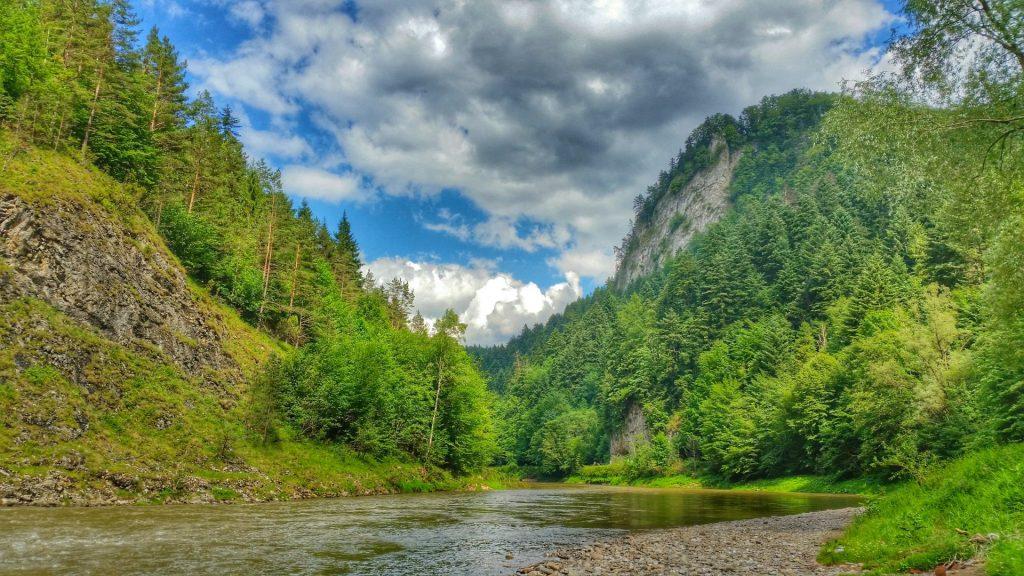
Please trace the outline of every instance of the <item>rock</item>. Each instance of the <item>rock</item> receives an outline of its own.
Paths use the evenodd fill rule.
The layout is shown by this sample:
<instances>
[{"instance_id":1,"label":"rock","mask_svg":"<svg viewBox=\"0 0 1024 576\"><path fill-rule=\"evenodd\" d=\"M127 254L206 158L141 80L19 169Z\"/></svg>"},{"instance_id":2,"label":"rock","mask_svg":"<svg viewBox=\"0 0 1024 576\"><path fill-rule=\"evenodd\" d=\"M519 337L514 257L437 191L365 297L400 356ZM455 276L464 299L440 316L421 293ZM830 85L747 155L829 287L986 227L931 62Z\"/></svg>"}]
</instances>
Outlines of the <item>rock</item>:
<instances>
[{"instance_id":1,"label":"rock","mask_svg":"<svg viewBox=\"0 0 1024 576\"><path fill-rule=\"evenodd\" d=\"M816 559L820 545L835 536L860 512L860 508L817 512L799 515L740 521L641 533L577 548L554 551L550 556L560 558L520 569L518 573L534 576L597 574L615 576L673 576L677 575L730 576L832 576L859 571L859 566L822 566L817 564Z\"/></svg>"},{"instance_id":2,"label":"rock","mask_svg":"<svg viewBox=\"0 0 1024 576\"><path fill-rule=\"evenodd\" d=\"M0 191L0 258L10 266L0 277L0 302L29 297L41 300L73 318L94 328L113 341L144 353L162 355L191 375L200 376L211 371L241 379L239 367L223 350L222 331L202 308L188 285L185 273L159 240L141 232L133 232L128 217L112 213L88 214L106 209L81 205L72 200L53 198L45 206L33 204L16 195ZM85 361L68 352L51 351L49 362L75 381ZM18 364L35 363L37 359L21 358Z\"/></svg>"},{"instance_id":3,"label":"rock","mask_svg":"<svg viewBox=\"0 0 1024 576\"><path fill-rule=\"evenodd\" d=\"M636 224L631 234L641 240L627 247L613 279L617 288L624 289L635 280L660 268L673 256L686 247L692 238L720 219L729 206L729 189L734 171L741 157L740 151L731 151L723 138L715 137L709 147L716 162L695 174L678 192L667 194L656 203L651 222Z\"/></svg>"}]
</instances>

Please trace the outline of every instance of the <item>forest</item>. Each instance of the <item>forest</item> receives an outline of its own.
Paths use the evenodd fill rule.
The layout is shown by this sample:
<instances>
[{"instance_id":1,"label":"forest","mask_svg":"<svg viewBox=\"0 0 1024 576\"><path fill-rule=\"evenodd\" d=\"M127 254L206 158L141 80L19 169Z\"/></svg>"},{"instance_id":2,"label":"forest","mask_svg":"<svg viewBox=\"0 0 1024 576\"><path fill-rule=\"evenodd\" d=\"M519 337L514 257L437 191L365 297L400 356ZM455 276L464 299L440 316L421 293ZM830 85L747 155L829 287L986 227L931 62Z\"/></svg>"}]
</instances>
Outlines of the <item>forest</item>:
<instances>
[{"instance_id":1,"label":"forest","mask_svg":"<svg viewBox=\"0 0 1024 576\"><path fill-rule=\"evenodd\" d=\"M331 228L284 187L280 171L245 150L237 113L189 87L187 62L156 27L144 32L130 0L0 0L0 207L36 203L22 214L46 212L46 195L67 195L63 208L101 205L75 216L84 229L107 231L121 251L106 263L171 261L148 280L193 307L204 341L175 332L167 348L196 349L212 341L225 366L192 366L143 338L114 341L107 318L81 318L40 296L0 302L0 505L249 501L434 490L498 467L504 478L562 480L612 471L630 483L683 475L709 486L752 486L810 476L825 491L844 481L889 494L846 516L850 529L826 545L817 559L901 572L947 567L984 551L989 575L1021 574L1024 418L1024 9L1020 0L905 0L901 20L871 76L832 93L800 89L766 97L735 115L715 114L696 127L649 188L633 200L632 229L615 249L621 267L644 245L668 240L634 232L657 218L662 201L680 194L727 151L738 156L728 187L728 211L655 272L622 286L613 279L500 347L466 347L466 326L452 308L430 323L419 313L408 281L370 276L345 212ZM382 538L354 551L315 549L305 561L354 562L415 549ZM0 297L9 293L20 264L0 258ZM432 535L457 526L430 509L423 525ZM117 300L105 286L96 286L92 300ZM545 528L553 523L547 500L538 506ZM672 215L671 233L689 224L683 214ZM482 505L490 519L509 501ZM532 554L544 544L522 536ZM339 521L327 507L331 533Z\"/></svg>"},{"instance_id":2,"label":"forest","mask_svg":"<svg viewBox=\"0 0 1024 576\"><path fill-rule=\"evenodd\" d=\"M904 8L912 29L893 40L889 52L897 67L834 95L800 91L766 98L737 117L715 115L694 131L667 171L634 203L636 223L650 218L658 198L674 193L718 154L715 139L743 153L729 190L735 208L660 271L620 291L608 286L573 304L563 314L500 347L474 350L501 396L497 406L499 459L554 478L608 459L609 444L634 406L642 409L650 438L624 460L625 475L634 478L662 474L685 461L690 471L732 481L804 473L889 480L919 478L930 465L991 445L1024 441L1024 216L1022 136L1024 132L1024 23L1012 2L993 3L992 11L976 11L973 2L910 2ZM620 257L639 239L630 234L622 242Z\"/></svg>"},{"instance_id":3,"label":"forest","mask_svg":"<svg viewBox=\"0 0 1024 576\"><path fill-rule=\"evenodd\" d=\"M490 461L493 445L488 392L482 375L459 342L466 328L450 310L429 332L422 316L412 314L413 295L406 283L397 279L380 282L363 273L359 248L344 215L333 233L303 204L295 206L283 188L279 171L247 155L238 137L239 122L229 107L217 107L207 91L189 98L185 63L169 39L154 28L142 35L137 17L126 0L1 0L0 5L0 121L15 145L3 155L3 166L31 148L52 149L98 167L128 188L195 282L238 312L247 322L285 343L286 351L268 364L265 375L252 381L247 426L258 443L274 443L282 426L312 440L345 445L367 456L428 462L458 473L478 470Z\"/></svg>"},{"instance_id":4,"label":"forest","mask_svg":"<svg viewBox=\"0 0 1024 576\"><path fill-rule=\"evenodd\" d=\"M766 98L737 117L717 114L696 129L656 183L634 201L636 222L648 220L658 199L675 192L714 159L716 140L743 153L729 190L734 209L660 271L620 291L608 285L501 347L466 352L460 341L465 327L451 310L430 329L413 309L414 295L402 279L381 283L363 273L359 250L346 217L333 233L283 190L279 172L247 155L238 138L239 122L229 107L218 108L208 93L187 97L186 65L168 38L153 29L143 36L128 1L53 1L3 0L0 6L0 114L6 131L21 145L53 149L97 166L128 187L196 283L289 347L252 383L249 425L261 442L273 442L279 425L376 456L403 455L463 472L494 463L557 478L608 458L609 444L633 406L643 411L650 439L626 460L634 475L654 474L682 460L725 479L746 479L799 473L912 478L930 464L994 443L1024 440L1024 297L1021 177L1023 26L1008 2L977 15L956 2L906 2L904 13L913 26L889 46L896 68L831 95L801 90ZM625 237L620 254L637 238Z\"/></svg>"}]
</instances>

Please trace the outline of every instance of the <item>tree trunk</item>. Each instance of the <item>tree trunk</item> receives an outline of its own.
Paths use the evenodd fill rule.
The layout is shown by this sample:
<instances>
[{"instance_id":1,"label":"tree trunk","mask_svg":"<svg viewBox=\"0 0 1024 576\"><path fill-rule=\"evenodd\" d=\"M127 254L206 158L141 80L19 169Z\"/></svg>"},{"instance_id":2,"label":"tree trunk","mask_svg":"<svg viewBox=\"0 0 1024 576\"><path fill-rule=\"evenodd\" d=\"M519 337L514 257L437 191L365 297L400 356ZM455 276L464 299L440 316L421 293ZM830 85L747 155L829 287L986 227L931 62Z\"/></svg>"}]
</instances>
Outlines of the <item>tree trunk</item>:
<instances>
[{"instance_id":1,"label":"tree trunk","mask_svg":"<svg viewBox=\"0 0 1024 576\"><path fill-rule=\"evenodd\" d=\"M158 232L160 228L162 218L162 214L164 203L162 199L158 203L157 208L157 212L155 222L155 226Z\"/></svg>"},{"instance_id":2,"label":"tree trunk","mask_svg":"<svg viewBox=\"0 0 1024 576\"><path fill-rule=\"evenodd\" d=\"M60 119L56 134L54 138L53 147L57 149L64 130L66 113L67 111L67 107L66 105L62 107Z\"/></svg>"},{"instance_id":3,"label":"tree trunk","mask_svg":"<svg viewBox=\"0 0 1024 576\"><path fill-rule=\"evenodd\" d=\"M294 264L292 274L290 295L289 308L293 308L296 291L297 274L300 262L300 256L301 244L296 244Z\"/></svg>"},{"instance_id":4,"label":"tree trunk","mask_svg":"<svg viewBox=\"0 0 1024 576\"><path fill-rule=\"evenodd\" d=\"M273 251L274 222L276 207L276 194L272 199L271 213L268 222L268 233L263 273L263 295L259 313L261 317L264 313L267 300L271 270L271 262Z\"/></svg>"},{"instance_id":5,"label":"tree trunk","mask_svg":"<svg viewBox=\"0 0 1024 576\"><path fill-rule=\"evenodd\" d=\"M93 99L81 147L81 156L84 158L87 149L90 133L92 127L99 98L100 95L104 72L104 67L101 66L99 71Z\"/></svg>"},{"instance_id":6,"label":"tree trunk","mask_svg":"<svg viewBox=\"0 0 1024 576\"><path fill-rule=\"evenodd\" d=\"M187 210L188 214L192 214L200 181L201 167L201 160L198 158L196 159L194 177Z\"/></svg>"},{"instance_id":7,"label":"tree trunk","mask_svg":"<svg viewBox=\"0 0 1024 576\"><path fill-rule=\"evenodd\" d=\"M432 447L433 440L439 406L439 399L442 385L443 365L444 367L443 357L438 359L438 370L435 397L431 423L428 439L428 446L426 452L425 461L429 462L429 458Z\"/></svg>"},{"instance_id":8,"label":"tree trunk","mask_svg":"<svg viewBox=\"0 0 1024 576\"><path fill-rule=\"evenodd\" d=\"M155 98L149 125L149 131L151 134L155 132L158 109L162 87L162 70L158 72Z\"/></svg>"}]
</instances>

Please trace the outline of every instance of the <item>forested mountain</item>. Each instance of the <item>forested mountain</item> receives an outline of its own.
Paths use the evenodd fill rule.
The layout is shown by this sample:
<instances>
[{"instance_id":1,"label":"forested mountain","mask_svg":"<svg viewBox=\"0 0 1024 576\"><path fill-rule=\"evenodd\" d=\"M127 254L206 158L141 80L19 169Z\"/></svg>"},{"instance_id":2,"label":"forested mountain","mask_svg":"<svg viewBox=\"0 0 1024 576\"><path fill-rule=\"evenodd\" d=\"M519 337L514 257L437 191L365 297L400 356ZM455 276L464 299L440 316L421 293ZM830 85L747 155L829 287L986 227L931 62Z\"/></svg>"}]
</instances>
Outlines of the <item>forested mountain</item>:
<instances>
[{"instance_id":1,"label":"forested mountain","mask_svg":"<svg viewBox=\"0 0 1024 576\"><path fill-rule=\"evenodd\" d=\"M926 464L993 443L1024 441L1024 236L1022 38L1019 10L1000 2L992 12L969 2L907 2L905 12L914 29L890 47L900 72L881 75L834 96L799 91L765 99L738 118L712 116L686 140L686 148L636 203L635 228L623 242L618 280L502 347L475 351L502 397L497 407L501 457L546 475L563 475L622 451L630 475L653 474L684 458L698 470L729 480L800 473L897 478L917 475ZM667 262L653 273L634 279L638 254L678 237L651 222L686 222L686 215L658 213L661 207L686 205L667 201L721 166L721 154L739 155L728 182L728 210L674 256L664 250L645 262Z\"/></svg>"},{"instance_id":2,"label":"forested mountain","mask_svg":"<svg viewBox=\"0 0 1024 576\"><path fill-rule=\"evenodd\" d=\"M332 452L427 464L461 474L489 463L493 441L485 382L459 342L466 327L450 312L428 333L422 318L410 318L413 296L406 283L396 280L380 285L362 275L359 249L345 217L333 233L304 205L294 206L282 186L279 172L247 155L237 136L238 122L229 107L218 108L208 93L188 98L184 63L169 40L154 29L143 38L126 0L0 0L0 301L6 322L0 326L0 449L8 492L32 500L39 474L67 475L72 486L141 490L144 484L181 486L187 496L193 475L245 469L261 482L279 483L252 498L317 488L321 493L395 488L404 481L426 482L419 465L360 481L346 471L343 457L319 468L302 463ZM54 418L45 417L48 394L60 394L63 404ZM122 486L108 479L111 466L124 468ZM132 367L115 378L116 365Z\"/></svg>"},{"instance_id":3,"label":"forested mountain","mask_svg":"<svg viewBox=\"0 0 1024 576\"><path fill-rule=\"evenodd\" d=\"M746 109L738 119L722 114L707 118L686 140L684 149L670 161L669 169L659 174L657 181L634 199L634 220L630 231L616 250L617 262L614 287L623 290L640 277L657 272L698 234L719 219L740 195L775 192L782 182L777 176L792 170L801 154L810 145L810 135L835 100L835 95L798 91L767 99L759 105ZM743 157L751 154L755 157L744 162Z\"/></svg>"}]
</instances>

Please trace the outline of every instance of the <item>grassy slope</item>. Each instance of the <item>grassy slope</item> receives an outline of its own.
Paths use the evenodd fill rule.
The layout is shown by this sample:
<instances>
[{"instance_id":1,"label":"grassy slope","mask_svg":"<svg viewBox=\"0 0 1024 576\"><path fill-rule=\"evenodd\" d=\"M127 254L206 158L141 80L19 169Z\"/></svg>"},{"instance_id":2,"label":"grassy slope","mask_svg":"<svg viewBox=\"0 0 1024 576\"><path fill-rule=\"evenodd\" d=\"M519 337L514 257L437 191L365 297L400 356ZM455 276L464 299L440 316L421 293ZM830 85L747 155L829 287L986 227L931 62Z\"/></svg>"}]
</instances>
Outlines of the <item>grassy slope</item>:
<instances>
[{"instance_id":1,"label":"grassy slope","mask_svg":"<svg viewBox=\"0 0 1024 576\"><path fill-rule=\"evenodd\" d=\"M628 478L621 462L611 464L586 466L565 480L569 483L623 485L653 487L722 488L757 491L853 494L873 495L881 492L887 487L883 484L871 479L836 480L825 477L805 475L731 483L708 477L687 473L681 466L668 471L664 475L634 479Z\"/></svg>"},{"instance_id":2,"label":"grassy slope","mask_svg":"<svg viewBox=\"0 0 1024 576\"><path fill-rule=\"evenodd\" d=\"M1019 576L1024 574L1024 445L1019 444L983 450L932 469L921 482L908 483L871 503L867 514L856 520L843 537L824 548L820 558L827 563L863 562L867 568L883 573L933 569L938 564L982 554L986 560L986 573L992 576ZM993 543L971 543L971 536L997 534Z\"/></svg>"},{"instance_id":3,"label":"grassy slope","mask_svg":"<svg viewBox=\"0 0 1024 576\"><path fill-rule=\"evenodd\" d=\"M0 303L0 379L0 482L10 477L24 482L56 475L64 485L62 500L81 503L119 499L140 501L266 499L440 489L502 484L500 476L455 479L445 472L405 461L379 462L361 457L344 448L305 441L285 429L282 442L265 447L251 441L244 426L246 396L245 383L220 382L214 387L148 355L118 345L40 301L26 299ZM28 148L14 157L3 174L3 189L40 206L57 200L75 202L87 218L104 218L119 222L134 237L144 236L166 251L153 226L138 209L136 192L61 154ZM189 284L197 302L227 335L226 350L249 376L272 354L287 347L244 322L234 311L214 300L201 286ZM0 159L6 160L12 149L10 137L0 132ZM0 275L10 268L0 260Z\"/></svg>"}]
</instances>

